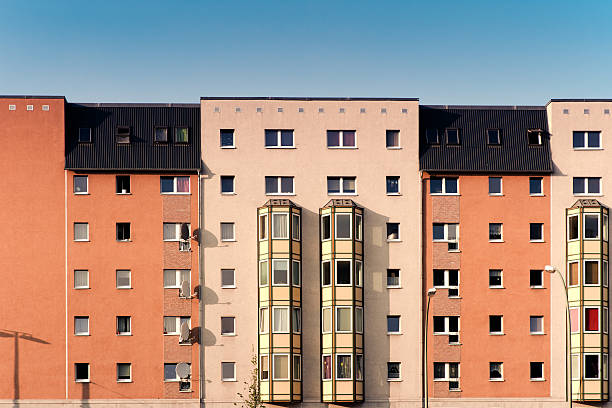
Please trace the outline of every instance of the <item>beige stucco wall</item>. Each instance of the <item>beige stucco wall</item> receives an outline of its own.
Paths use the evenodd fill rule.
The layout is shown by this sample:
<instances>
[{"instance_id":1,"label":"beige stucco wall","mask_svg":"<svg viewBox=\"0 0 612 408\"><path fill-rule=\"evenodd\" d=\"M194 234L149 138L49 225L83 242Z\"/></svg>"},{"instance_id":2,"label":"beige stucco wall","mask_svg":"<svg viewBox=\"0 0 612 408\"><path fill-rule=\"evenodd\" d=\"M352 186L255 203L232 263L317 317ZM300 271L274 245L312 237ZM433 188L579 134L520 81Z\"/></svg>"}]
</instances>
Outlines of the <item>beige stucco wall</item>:
<instances>
[{"instance_id":1,"label":"beige stucco wall","mask_svg":"<svg viewBox=\"0 0 612 408\"><path fill-rule=\"evenodd\" d=\"M552 179L551 204L551 263L565 275L565 241L566 237L565 218L565 209L581 198L594 198L610 208L612 202L610 194L612 187L612 115L604 113L604 109L612 109L612 102L559 102L549 102L547 107L554 172ZM565 370L566 362L564 356L566 352L566 329L564 317L565 303L564 292L560 279L553 279L551 294L551 328L552 334L551 355L551 384L553 396L565 396L566 384ZM595 196L574 196L572 192L572 177L602 177L602 194ZM601 131L602 150L574 150L572 146L573 131ZM563 109L569 109L568 115L563 113ZM589 110L588 114L583 113L585 109Z\"/></svg>"},{"instance_id":2,"label":"beige stucco wall","mask_svg":"<svg viewBox=\"0 0 612 408\"><path fill-rule=\"evenodd\" d=\"M418 165L418 101L318 101L274 100L202 100L202 148L204 160L204 217L203 221L205 325L203 339L205 366L204 398L209 405L235 402L251 369L250 358L256 347L257 331L256 209L274 196L265 196L264 176L294 176L295 195L287 197L303 208L303 285L303 376L304 402L318 403L320 399L320 330L318 210L334 197L327 194L326 176L357 176L357 195L346 196L365 208L364 227L365 255L365 365L366 399L370 402L402 401L420 406L421 382L421 241L420 207L421 193ZM264 144L264 129L294 129L295 149L265 149ZM357 149L327 149L325 132L329 129L357 130ZM386 314L400 314L403 335L390 336L386 334ZM236 337L220 336L220 316L236 316ZM221 289L220 268L235 268L237 289ZM386 268L401 268L402 289L386 289ZM237 382L221 382L221 361L236 361ZM235 149L220 149L219 129L235 129ZM235 222L236 242L220 242L220 222ZM386 221L400 223L402 242L386 243ZM388 150L385 144L386 129L400 130L402 149ZM387 382L387 361L401 361L402 382ZM220 175L235 175L235 195L220 195ZM386 196L386 176L400 176L401 196Z\"/></svg>"}]
</instances>

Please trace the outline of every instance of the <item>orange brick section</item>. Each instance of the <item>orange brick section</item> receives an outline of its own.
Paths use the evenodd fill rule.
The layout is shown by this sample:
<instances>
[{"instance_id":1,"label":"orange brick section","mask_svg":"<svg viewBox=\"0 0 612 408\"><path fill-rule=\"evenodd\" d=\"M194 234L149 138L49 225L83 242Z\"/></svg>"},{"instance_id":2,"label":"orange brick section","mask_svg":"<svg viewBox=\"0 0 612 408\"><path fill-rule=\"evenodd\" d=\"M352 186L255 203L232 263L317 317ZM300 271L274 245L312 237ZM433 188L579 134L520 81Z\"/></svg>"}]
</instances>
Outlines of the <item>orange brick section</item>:
<instances>
[{"instance_id":1,"label":"orange brick section","mask_svg":"<svg viewBox=\"0 0 612 408\"><path fill-rule=\"evenodd\" d=\"M460 217L460 196L431 196L432 206L432 222L437 223L459 223Z\"/></svg>"},{"instance_id":2,"label":"orange brick section","mask_svg":"<svg viewBox=\"0 0 612 408\"><path fill-rule=\"evenodd\" d=\"M163 205L163 222L185 222L189 223L191 218L190 214L191 196L184 196L180 195L176 196L170 195L164 195L162 199Z\"/></svg>"},{"instance_id":3,"label":"orange brick section","mask_svg":"<svg viewBox=\"0 0 612 408\"><path fill-rule=\"evenodd\" d=\"M192 252L186 251L179 251L179 242L175 241L167 241L163 243L163 251L164 269L191 269ZM197 251L197 246L193 247L198 244L196 244L193 240L191 241L192 251Z\"/></svg>"},{"instance_id":4,"label":"orange brick section","mask_svg":"<svg viewBox=\"0 0 612 408\"><path fill-rule=\"evenodd\" d=\"M448 243L444 242L431 242L431 231L429 231L430 236L429 241L427 244L432 250L433 254L433 265L432 269L460 269L461 261L461 254L458 252L448 252ZM459 249L461 249L461 236L460 234L459 243ZM431 230L431 223L428 228Z\"/></svg>"}]
</instances>

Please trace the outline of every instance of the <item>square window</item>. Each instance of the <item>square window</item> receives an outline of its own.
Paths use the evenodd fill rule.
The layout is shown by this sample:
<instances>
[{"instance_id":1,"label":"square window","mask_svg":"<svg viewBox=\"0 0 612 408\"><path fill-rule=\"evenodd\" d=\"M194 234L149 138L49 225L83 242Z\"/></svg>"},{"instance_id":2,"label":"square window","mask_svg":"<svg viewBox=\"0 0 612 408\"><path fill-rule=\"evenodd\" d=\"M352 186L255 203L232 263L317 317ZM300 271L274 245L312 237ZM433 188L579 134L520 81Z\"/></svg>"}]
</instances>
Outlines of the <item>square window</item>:
<instances>
[{"instance_id":1,"label":"square window","mask_svg":"<svg viewBox=\"0 0 612 408\"><path fill-rule=\"evenodd\" d=\"M75 363L75 382L89 382L90 380L90 375L89 364L87 363Z\"/></svg>"},{"instance_id":2,"label":"square window","mask_svg":"<svg viewBox=\"0 0 612 408\"><path fill-rule=\"evenodd\" d=\"M221 317L221 335L234 335L236 334L235 329L235 317Z\"/></svg>"},{"instance_id":3,"label":"square window","mask_svg":"<svg viewBox=\"0 0 612 408\"><path fill-rule=\"evenodd\" d=\"M489 177L489 195L501 195L503 194L502 189L502 178L500 177Z\"/></svg>"},{"instance_id":4,"label":"square window","mask_svg":"<svg viewBox=\"0 0 612 408\"><path fill-rule=\"evenodd\" d=\"M538 129L529 129L527 132L528 144L531 145L542 145L542 131Z\"/></svg>"},{"instance_id":5,"label":"square window","mask_svg":"<svg viewBox=\"0 0 612 408\"><path fill-rule=\"evenodd\" d=\"M399 241L400 239L400 224L398 223L386 223L387 229L387 241Z\"/></svg>"},{"instance_id":6,"label":"square window","mask_svg":"<svg viewBox=\"0 0 612 408\"><path fill-rule=\"evenodd\" d=\"M120 175L116 176L116 194L129 194L131 193L130 182L130 176L128 175Z\"/></svg>"},{"instance_id":7,"label":"square window","mask_svg":"<svg viewBox=\"0 0 612 408\"><path fill-rule=\"evenodd\" d=\"M74 288L77 289L88 289L89 287L89 271L87 270L74 270Z\"/></svg>"},{"instance_id":8,"label":"square window","mask_svg":"<svg viewBox=\"0 0 612 408\"><path fill-rule=\"evenodd\" d=\"M489 269L489 287L492 288L503 288L502 274L502 270L493 269Z\"/></svg>"},{"instance_id":9,"label":"square window","mask_svg":"<svg viewBox=\"0 0 612 408\"><path fill-rule=\"evenodd\" d=\"M400 146L400 131L398 130L386 130L386 146L388 149L399 148Z\"/></svg>"},{"instance_id":10,"label":"square window","mask_svg":"<svg viewBox=\"0 0 612 408\"><path fill-rule=\"evenodd\" d=\"M235 176L222 176L220 177L221 181L221 193L224 194L233 194L234 192L234 182Z\"/></svg>"},{"instance_id":11,"label":"square window","mask_svg":"<svg viewBox=\"0 0 612 408\"><path fill-rule=\"evenodd\" d=\"M131 372L131 363L117 363L117 382L130 382L132 381Z\"/></svg>"},{"instance_id":12,"label":"square window","mask_svg":"<svg viewBox=\"0 0 612 408\"><path fill-rule=\"evenodd\" d=\"M155 127L154 136L154 142L157 143L167 143L168 141L168 127Z\"/></svg>"},{"instance_id":13,"label":"square window","mask_svg":"<svg viewBox=\"0 0 612 408\"><path fill-rule=\"evenodd\" d=\"M490 380L493 381L498 381L503 380L503 363L501 362L490 362Z\"/></svg>"},{"instance_id":14,"label":"square window","mask_svg":"<svg viewBox=\"0 0 612 408\"><path fill-rule=\"evenodd\" d=\"M541 223L530 223L530 241L540 242L543 241L543 224Z\"/></svg>"},{"instance_id":15,"label":"square window","mask_svg":"<svg viewBox=\"0 0 612 408\"><path fill-rule=\"evenodd\" d=\"M387 195L399 195L400 193L400 188L399 183L400 177L398 176L387 176L386 179L386 189Z\"/></svg>"},{"instance_id":16,"label":"square window","mask_svg":"<svg viewBox=\"0 0 612 408\"><path fill-rule=\"evenodd\" d=\"M530 177L529 180L529 194L532 195L543 195L543 188L542 186L543 182L543 178L541 177Z\"/></svg>"},{"instance_id":17,"label":"square window","mask_svg":"<svg viewBox=\"0 0 612 408\"><path fill-rule=\"evenodd\" d=\"M89 331L89 317L87 316L75 316L74 319L74 334L77 335L85 336L90 334Z\"/></svg>"},{"instance_id":18,"label":"square window","mask_svg":"<svg viewBox=\"0 0 612 408\"><path fill-rule=\"evenodd\" d=\"M487 143L490 145L499 145L501 144L500 129L488 129L487 132Z\"/></svg>"},{"instance_id":19,"label":"square window","mask_svg":"<svg viewBox=\"0 0 612 408\"><path fill-rule=\"evenodd\" d=\"M234 223L221 222L221 241L235 241L235 227Z\"/></svg>"},{"instance_id":20,"label":"square window","mask_svg":"<svg viewBox=\"0 0 612 408\"><path fill-rule=\"evenodd\" d=\"M224 288L234 288L236 287L235 280L235 270L233 269L221 269L221 287Z\"/></svg>"},{"instance_id":21,"label":"square window","mask_svg":"<svg viewBox=\"0 0 612 408\"><path fill-rule=\"evenodd\" d=\"M131 288L131 270L116 270L116 288L119 289L127 289Z\"/></svg>"},{"instance_id":22,"label":"square window","mask_svg":"<svg viewBox=\"0 0 612 408\"><path fill-rule=\"evenodd\" d=\"M599 354L584 354L584 379L600 379L600 373Z\"/></svg>"},{"instance_id":23,"label":"square window","mask_svg":"<svg viewBox=\"0 0 612 408\"><path fill-rule=\"evenodd\" d=\"M178 381L178 376L176 372L176 368L177 364L165 363L164 366L164 381Z\"/></svg>"},{"instance_id":24,"label":"square window","mask_svg":"<svg viewBox=\"0 0 612 408\"><path fill-rule=\"evenodd\" d=\"M438 129L431 128L427 128L425 132L427 144L434 145L440 144L439 143Z\"/></svg>"},{"instance_id":25,"label":"square window","mask_svg":"<svg viewBox=\"0 0 612 408\"><path fill-rule=\"evenodd\" d=\"M531 381L544 380L544 363L542 362L530 362L530 377Z\"/></svg>"},{"instance_id":26,"label":"square window","mask_svg":"<svg viewBox=\"0 0 612 408\"><path fill-rule=\"evenodd\" d=\"M88 176L86 175L75 175L73 178L73 189L74 194L88 194Z\"/></svg>"},{"instance_id":27,"label":"square window","mask_svg":"<svg viewBox=\"0 0 612 408\"><path fill-rule=\"evenodd\" d=\"M489 333L492 334L503 334L503 316L499 315L490 315L489 318Z\"/></svg>"},{"instance_id":28,"label":"square window","mask_svg":"<svg viewBox=\"0 0 612 408\"><path fill-rule=\"evenodd\" d=\"M9 111L15 111L16 109L16 105L12 104L9 104L8 107L9 107Z\"/></svg>"},{"instance_id":29,"label":"square window","mask_svg":"<svg viewBox=\"0 0 612 408\"><path fill-rule=\"evenodd\" d=\"M220 129L220 147L223 148L233 148L235 147L234 138L234 129Z\"/></svg>"},{"instance_id":30,"label":"square window","mask_svg":"<svg viewBox=\"0 0 612 408\"><path fill-rule=\"evenodd\" d=\"M26 110L29 111L33 111L34 109L33 105L26 105Z\"/></svg>"},{"instance_id":31,"label":"square window","mask_svg":"<svg viewBox=\"0 0 612 408\"><path fill-rule=\"evenodd\" d=\"M175 130L175 143L188 143L189 141L189 129L186 127L176 127Z\"/></svg>"},{"instance_id":32,"label":"square window","mask_svg":"<svg viewBox=\"0 0 612 408\"><path fill-rule=\"evenodd\" d=\"M78 133L78 142L81 143L91 143L92 139L91 134L91 128L79 128Z\"/></svg>"},{"instance_id":33,"label":"square window","mask_svg":"<svg viewBox=\"0 0 612 408\"><path fill-rule=\"evenodd\" d=\"M265 129L265 148L290 148L294 147L294 131L291 129Z\"/></svg>"},{"instance_id":34,"label":"square window","mask_svg":"<svg viewBox=\"0 0 612 408\"><path fill-rule=\"evenodd\" d=\"M236 381L235 362L223 362L221 363L222 375L222 381Z\"/></svg>"},{"instance_id":35,"label":"square window","mask_svg":"<svg viewBox=\"0 0 612 408\"><path fill-rule=\"evenodd\" d=\"M88 223L79 223L75 222L74 225L74 241L89 241L89 227Z\"/></svg>"},{"instance_id":36,"label":"square window","mask_svg":"<svg viewBox=\"0 0 612 408\"><path fill-rule=\"evenodd\" d=\"M460 143L459 129L453 128L449 128L445 130L446 134L446 144L449 145L459 145Z\"/></svg>"},{"instance_id":37,"label":"square window","mask_svg":"<svg viewBox=\"0 0 612 408\"><path fill-rule=\"evenodd\" d=\"M499 223L489 223L489 241L497 241L499 242L503 240L503 227L502 229L503 224Z\"/></svg>"},{"instance_id":38,"label":"square window","mask_svg":"<svg viewBox=\"0 0 612 408\"><path fill-rule=\"evenodd\" d=\"M400 287L400 270L398 269L387 269L387 287L390 288L395 288Z\"/></svg>"},{"instance_id":39,"label":"square window","mask_svg":"<svg viewBox=\"0 0 612 408\"><path fill-rule=\"evenodd\" d=\"M387 379L390 380L399 380L401 377L401 363L399 362L388 362L387 365Z\"/></svg>"},{"instance_id":40,"label":"square window","mask_svg":"<svg viewBox=\"0 0 612 408\"><path fill-rule=\"evenodd\" d=\"M294 177L289 177L265 176L265 193L269 195L290 195L294 194Z\"/></svg>"},{"instance_id":41,"label":"square window","mask_svg":"<svg viewBox=\"0 0 612 408\"><path fill-rule=\"evenodd\" d=\"M303 113L304 112L304 108L303 107L299 107L298 110L299 113Z\"/></svg>"},{"instance_id":42,"label":"square window","mask_svg":"<svg viewBox=\"0 0 612 408\"><path fill-rule=\"evenodd\" d=\"M117 322L117 334L120 335L131 335L131 317L129 316L117 316L116 320Z\"/></svg>"},{"instance_id":43,"label":"square window","mask_svg":"<svg viewBox=\"0 0 612 408\"><path fill-rule=\"evenodd\" d=\"M539 288L543 287L543 271L541 270L530 270L530 287L533 288Z\"/></svg>"},{"instance_id":44,"label":"square window","mask_svg":"<svg viewBox=\"0 0 612 408\"><path fill-rule=\"evenodd\" d=\"M400 334L400 316L396 315L389 315L391 316L387 316L387 333L390 334Z\"/></svg>"},{"instance_id":45,"label":"square window","mask_svg":"<svg viewBox=\"0 0 612 408\"><path fill-rule=\"evenodd\" d=\"M544 333L543 320L543 316L530 316L530 334L542 334Z\"/></svg>"},{"instance_id":46,"label":"square window","mask_svg":"<svg viewBox=\"0 0 612 408\"><path fill-rule=\"evenodd\" d=\"M130 223L116 223L116 240L119 241L124 241L122 242L130 241Z\"/></svg>"},{"instance_id":47,"label":"square window","mask_svg":"<svg viewBox=\"0 0 612 408\"><path fill-rule=\"evenodd\" d=\"M129 144L130 142L131 128L127 126L117 126L116 129L115 137L116 143L121 144Z\"/></svg>"}]
</instances>

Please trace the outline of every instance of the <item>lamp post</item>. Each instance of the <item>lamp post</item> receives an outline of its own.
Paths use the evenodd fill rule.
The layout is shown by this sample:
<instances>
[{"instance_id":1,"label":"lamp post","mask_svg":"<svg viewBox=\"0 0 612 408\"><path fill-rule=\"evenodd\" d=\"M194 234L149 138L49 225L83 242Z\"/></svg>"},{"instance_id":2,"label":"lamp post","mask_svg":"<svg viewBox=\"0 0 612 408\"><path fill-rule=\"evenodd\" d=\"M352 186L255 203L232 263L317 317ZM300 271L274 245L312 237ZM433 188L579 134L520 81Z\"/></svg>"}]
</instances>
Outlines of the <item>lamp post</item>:
<instances>
[{"instance_id":1,"label":"lamp post","mask_svg":"<svg viewBox=\"0 0 612 408\"><path fill-rule=\"evenodd\" d=\"M562 282L565 294L566 305L566 309L568 325L569 326L566 332L566 335L568 339L569 350L566 355L566 357L569 361L569 376L568 380L569 384L569 388L566 384L566 389L570 389L566 393L566 398L569 402L570 408L572 407L572 369L571 346L571 316L569 306L569 301L568 290L565 279L558 269L551 265L545 265L545 271L551 274L557 273L560 278Z\"/></svg>"},{"instance_id":2,"label":"lamp post","mask_svg":"<svg viewBox=\"0 0 612 408\"><path fill-rule=\"evenodd\" d=\"M423 368L424 376L424 403L425 401L424 408L429 408L428 393L428 374L427 367L428 369L427 358L427 349L428 327L428 322L430 301L436 292L436 288L430 288L427 292L427 297L426 316L425 323L424 346Z\"/></svg>"}]
</instances>

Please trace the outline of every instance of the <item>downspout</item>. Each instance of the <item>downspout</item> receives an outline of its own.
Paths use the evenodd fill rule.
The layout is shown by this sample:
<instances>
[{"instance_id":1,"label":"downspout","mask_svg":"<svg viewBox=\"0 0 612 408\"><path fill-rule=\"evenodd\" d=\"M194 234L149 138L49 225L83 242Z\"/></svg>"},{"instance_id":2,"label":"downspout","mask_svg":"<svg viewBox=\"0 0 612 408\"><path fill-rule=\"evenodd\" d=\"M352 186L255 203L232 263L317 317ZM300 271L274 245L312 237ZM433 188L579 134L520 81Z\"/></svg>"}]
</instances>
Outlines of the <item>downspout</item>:
<instances>
[{"instance_id":1,"label":"downspout","mask_svg":"<svg viewBox=\"0 0 612 408\"><path fill-rule=\"evenodd\" d=\"M204 267L202 246L203 242L203 211L204 207L203 202L203 181L201 177L201 168L197 171L198 183L198 227L199 231L198 238L198 252L200 296L199 297L199 320L200 330L199 337L200 341L199 358L199 404L201 408L205 407L204 398L204 346L203 339L204 317L204 305L202 297L203 296L204 280Z\"/></svg>"}]
</instances>

